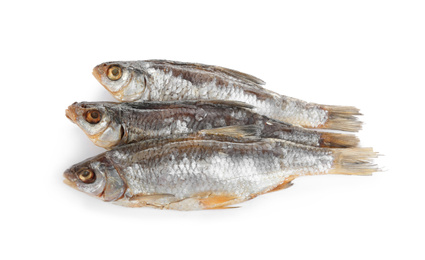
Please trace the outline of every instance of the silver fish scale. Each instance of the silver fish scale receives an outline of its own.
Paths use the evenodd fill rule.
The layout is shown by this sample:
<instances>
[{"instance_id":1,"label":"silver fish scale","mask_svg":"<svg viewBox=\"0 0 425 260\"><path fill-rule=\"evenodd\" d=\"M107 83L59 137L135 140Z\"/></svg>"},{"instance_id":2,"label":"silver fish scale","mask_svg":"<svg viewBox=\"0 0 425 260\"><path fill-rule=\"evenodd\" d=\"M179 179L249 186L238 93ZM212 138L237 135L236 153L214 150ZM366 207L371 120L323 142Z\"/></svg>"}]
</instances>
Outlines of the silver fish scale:
<instances>
[{"instance_id":1,"label":"silver fish scale","mask_svg":"<svg viewBox=\"0 0 425 260\"><path fill-rule=\"evenodd\" d=\"M329 150L296 145L287 141L271 140L251 143L233 143L208 140L187 141L172 143L167 143L158 147L138 151L137 145L133 145L131 149L120 149L110 152L110 158L118 169L122 177L124 177L128 186L127 196L163 194L171 194L179 199L188 198L207 193L216 194L230 194L245 198L271 189L283 182L288 176L308 174L324 173L332 167L333 158Z\"/></svg>"},{"instance_id":2,"label":"silver fish scale","mask_svg":"<svg viewBox=\"0 0 425 260\"><path fill-rule=\"evenodd\" d=\"M240 82L236 82L228 81L227 85L219 85L215 78L208 82L197 85L193 85L190 81L183 79L182 76L174 76L172 71L166 72L162 70L149 67L149 62L147 72L154 77L151 85L149 83L140 100L165 101L188 100L208 99L211 100L231 100L244 102L256 106L255 111L269 117L297 125L304 125L314 127L325 123L328 118L327 112L316 105L312 105L302 101L287 97L283 97L265 89L261 89L262 95L265 95L265 99L260 99L256 94L245 91ZM140 73L138 77L144 77Z\"/></svg>"},{"instance_id":3,"label":"silver fish scale","mask_svg":"<svg viewBox=\"0 0 425 260\"><path fill-rule=\"evenodd\" d=\"M184 116L184 111L171 114L171 112L166 112L160 111L160 113L155 113L155 110L152 110L147 113L133 113L133 111L127 111L125 114L137 115L135 116L129 116L130 120L123 122L127 125L128 137L128 142L132 142L151 138L182 134L191 133L201 129L208 129L213 127L204 121L202 126L199 126L199 122L194 120L188 116ZM157 117L161 116L161 118Z\"/></svg>"},{"instance_id":4,"label":"silver fish scale","mask_svg":"<svg viewBox=\"0 0 425 260\"><path fill-rule=\"evenodd\" d=\"M152 109L144 112L129 110L124 110L122 119L127 128L128 138L127 142L132 142L150 138L190 133L205 129L210 129L214 127L222 127L227 126L225 119L223 118L211 109L207 113L202 109L174 108L172 112L171 109L157 110ZM239 111L237 114L233 113L231 123L233 125L239 125L249 118L246 111ZM203 119L208 115L208 120Z\"/></svg>"}]
</instances>

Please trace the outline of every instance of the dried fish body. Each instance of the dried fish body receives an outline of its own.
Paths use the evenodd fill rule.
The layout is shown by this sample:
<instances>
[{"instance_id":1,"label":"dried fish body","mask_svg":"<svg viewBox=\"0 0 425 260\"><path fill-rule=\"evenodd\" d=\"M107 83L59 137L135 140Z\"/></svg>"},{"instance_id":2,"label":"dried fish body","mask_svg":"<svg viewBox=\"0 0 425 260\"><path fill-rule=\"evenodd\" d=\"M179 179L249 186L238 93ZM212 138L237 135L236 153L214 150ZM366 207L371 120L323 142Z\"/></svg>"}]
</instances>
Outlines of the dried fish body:
<instances>
[{"instance_id":1,"label":"dried fish body","mask_svg":"<svg viewBox=\"0 0 425 260\"><path fill-rule=\"evenodd\" d=\"M370 160L377 155L369 148L352 148L340 149L316 148L276 139L261 139L252 137L237 141L229 137L215 139L193 138L164 140L150 140L119 147L82 162L73 166L64 173L65 183L92 196L124 206L135 207L149 206L163 209L192 210L222 208L248 200L262 194L287 187L293 179L299 176L322 174L339 174L368 175L377 170ZM239 134L245 130L241 129L235 134Z\"/></svg>"},{"instance_id":2,"label":"dried fish body","mask_svg":"<svg viewBox=\"0 0 425 260\"><path fill-rule=\"evenodd\" d=\"M227 101L174 101L170 102L137 102L125 103L103 102L83 102L71 104L66 112L67 117L79 126L96 145L109 149L121 145L154 138L160 138L194 133L204 129L209 129L229 126L256 125L259 130L258 136L265 138L277 138L302 144L320 147L352 147L357 145L358 140L354 135L319 132L298 127L271 119L265 116L260 115L252 111L253 107L243 103Z\"/></svg>"},{"instance_id":3,"label":"dried fish body","mask_svg":"<svg viewBox=\"0 0 425 260\"><path fill-rule=\"evenodd\" d=\"M280 121L309 128L319 128L349 131L358 131L361 127L361 122L358 121L356 116L360 114L358 109L353 107L321 105L307 102L281 95L263 88L264 82L256 77L233 70L215 66L159 60L149 60L146 61L109 62L98 65L93 69L93 74L104 87L116 98L121 101L165 101L188 100L230 100L244 102L254 106L255 112Z\"/></svg>"}]
</instances>

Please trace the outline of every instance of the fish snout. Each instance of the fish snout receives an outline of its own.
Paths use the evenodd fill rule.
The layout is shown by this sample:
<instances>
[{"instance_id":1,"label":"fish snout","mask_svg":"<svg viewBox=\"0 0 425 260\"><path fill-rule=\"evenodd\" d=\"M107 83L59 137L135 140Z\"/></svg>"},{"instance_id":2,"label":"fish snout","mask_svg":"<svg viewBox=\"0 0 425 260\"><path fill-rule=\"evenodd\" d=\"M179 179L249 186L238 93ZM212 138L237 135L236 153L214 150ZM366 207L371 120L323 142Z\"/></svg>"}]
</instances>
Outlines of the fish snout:
<instances>
[{"instance_id":1,"label":"fish snout","mask_svg":"<svg viewBox=\"0 0 425 260\"><path fill-rule=\"evenodd\" d=\"M67 108L65 112L66 113L66 117L71 120L71 121L75 123L76 121L77 116L74 105L76 104L76 102L74 103Z\"/></svg>"},{"instance_id":2,"label":"fish snout","mask_svg":"<svg viewBox=\"0 0 425 260\"><path fill-rule=\"evenodd\" d=\"M95 67L94 68L92 73L95 78L101 83L102 83L102 75L105 75L106 71L108 67L109 66L105 64L101 64Z\"/></svg>"},{"instance_id":3,"label":"fish snout","mask_svg":"<svg viewBox=\"0 0 425 260\"><path fill-rule=\"evenodd\" d=\"M64 183L73 188L76 188L77 184L76 186L76 178L74 174L69 170L67 170L63 173L63 177L65 178L63 181Z\"/></svg>"}]
</instances>

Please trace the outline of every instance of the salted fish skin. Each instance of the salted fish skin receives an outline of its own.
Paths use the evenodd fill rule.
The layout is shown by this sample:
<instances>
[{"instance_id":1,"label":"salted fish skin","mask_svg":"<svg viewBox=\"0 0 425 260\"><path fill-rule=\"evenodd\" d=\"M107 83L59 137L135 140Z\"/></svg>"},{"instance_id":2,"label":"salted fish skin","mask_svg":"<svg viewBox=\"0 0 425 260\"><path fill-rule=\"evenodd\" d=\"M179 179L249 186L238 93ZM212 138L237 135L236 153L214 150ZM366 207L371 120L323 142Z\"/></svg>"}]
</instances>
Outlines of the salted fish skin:
<instances>
[{"instance_id":1,"label":"salted fish skin","mask_svg":"<svg viewBox=\"0 0 425 260\"><path fill-rule=\"evenodd\" d=\"M248 139L244 141L235 142L230 140L207 140L200 138L186 138L188 139L150 140L128 145L111 150L73 166L64 173L68 183L76 183L73 187L92 195L91 191L97 191L94 195L103 200L106 195L108 200L120 205L132 207L149 206L159 208L183 210L192 210L216 208L221 208L248 200L272 190L288 181L300 176L319 174L343 174L366 175L378 170L369 160L377 155L369 148L327 149L301 145L286 141L275 139ZM108 187L110 171L115 171L113 176L121 176L123 187L118 187L116 183L113 187L120 190L113 193L118 195L114 198L104 192L99 194L102 186ZM93 184L81 184L77 178L78 174L83 169L88 169L95 172L98 177ZM89 187L96 184L95 188Z\"/></svg>"},{"instance_id":2,"label":"salted fish skin","mask_svg":"<svg viewBox=\"0 0 425 260\"><path fill-rule=\"evenodd\" d=\"M259 127L259 136L266 138L276 138L307 145L325 147L352 147L357 145L358 140L354 135L320 132L306 129L268 118L254 112L251 106L240 102L226 101L171 101L167 102L126 102L122 103L108 102L81 102L72 104L66 111L67 117L79 126L96 145L109 149L117 146L148 139L194 133L201 130L236 125L255 125ZM86 118L89 111L97 111L102 117L98 123L87 122ZM100 123L105 127L98 127Z\"/></svg>"},{"instance_id":3,"label":"salted fish skin","mask_svg":"<svg viewBox=\"0 0 425 260\"><path fill-rule=\"evenodd\" d=\"M201 64L158 60L148 60L146 61L117 61L100 64L94 68L93 74L104 87L116 98L121 101L164 101L187 100L233 100L247 103L254 106L256 112L274 119L292 124L310 128L321 128L348 131L357 131L362 127L356 116L360 114L358 109L353 107L318 105L278 94L263 87L264 82L253 76L225 68ZM122 71L122 78L113 81L108 78L108 71L111 66L118 66Z\"/></svg>"}]
</instances>

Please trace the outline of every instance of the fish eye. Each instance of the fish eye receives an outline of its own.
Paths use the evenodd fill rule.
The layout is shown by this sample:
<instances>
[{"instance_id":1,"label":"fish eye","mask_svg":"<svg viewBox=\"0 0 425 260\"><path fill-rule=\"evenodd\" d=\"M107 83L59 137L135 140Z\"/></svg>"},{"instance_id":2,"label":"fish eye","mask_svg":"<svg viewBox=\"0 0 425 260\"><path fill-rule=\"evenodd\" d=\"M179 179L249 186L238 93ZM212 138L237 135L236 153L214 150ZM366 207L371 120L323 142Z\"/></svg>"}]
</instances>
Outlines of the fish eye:
<instances>
[{"instance_id":1,"label":"fish eye","mask_svg":"<svg viewBox=\"0 0 425 260\"><path fill-rule=\"evenodd\" d=\"M92 170L88 169L82 169L77 173L77 177L83 182L87 184L93 183L96 179L96 176Z\"/></svg>"},{"instance_id":2,"label":"fish eye","mask_svg":"<svg viewBox=\"0 0 425 260\"><path fill-rule=\"evenodd\" d=\"M107 71L107 75L109 79L114 81L119 80L122 76L122 71L121 67L116 65L113 65L109 67Z\"/></svg>"},{"instance_id":3,"label":"fish eye","mask_svg":"<svg viewBox=\"0 0 425 260\"><path fill-rule=\"evenodd\" d=\"M86 121L91 124L97 124L101 119L101 115L100 111L96 110L90 110L92 111L88 111L85 116Z\"/></svg>"}]
</instances>

